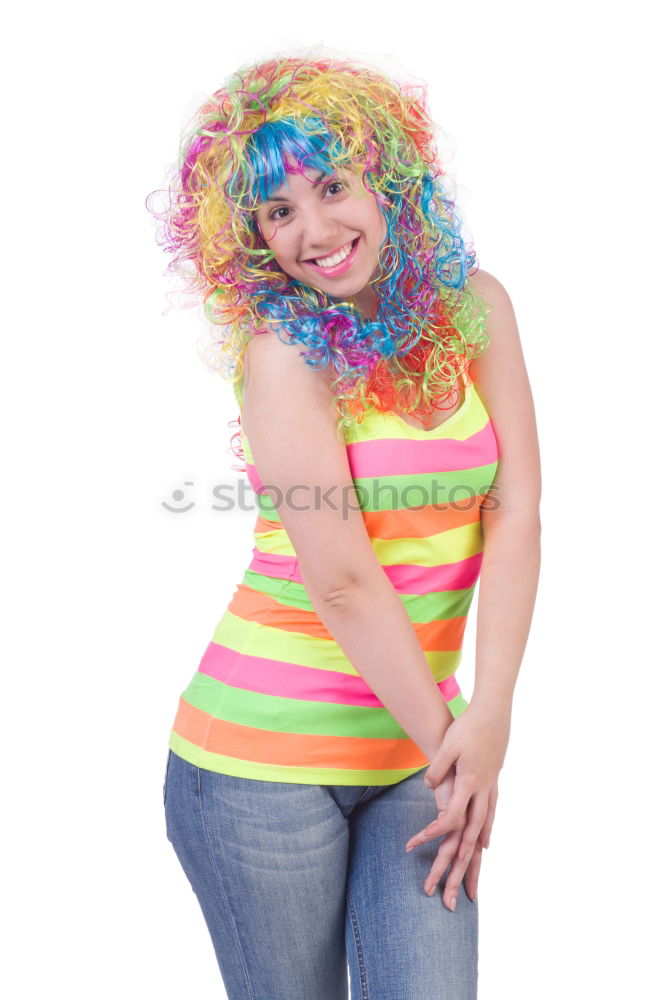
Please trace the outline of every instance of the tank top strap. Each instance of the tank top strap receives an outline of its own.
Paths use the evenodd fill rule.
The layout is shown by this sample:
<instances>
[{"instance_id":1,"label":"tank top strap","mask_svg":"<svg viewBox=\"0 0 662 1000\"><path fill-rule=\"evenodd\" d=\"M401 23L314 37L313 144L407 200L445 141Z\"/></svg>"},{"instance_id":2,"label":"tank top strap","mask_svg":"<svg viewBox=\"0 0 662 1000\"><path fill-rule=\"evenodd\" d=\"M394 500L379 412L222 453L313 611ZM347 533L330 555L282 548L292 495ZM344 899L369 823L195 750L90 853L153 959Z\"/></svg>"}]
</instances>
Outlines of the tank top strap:
<instances>
[{"instance_id":1,"label":"tank top strap","mask_svg":"<svg viewBox=\"0 0 662 1000\"><path fill-rule=\"evenodd\" d=\"M240 412L243 408L243 402L244 374L243 372L239 379L236 380L233 384L233 389L236 400L240 410Z\"/></svg>"}]
</instances>

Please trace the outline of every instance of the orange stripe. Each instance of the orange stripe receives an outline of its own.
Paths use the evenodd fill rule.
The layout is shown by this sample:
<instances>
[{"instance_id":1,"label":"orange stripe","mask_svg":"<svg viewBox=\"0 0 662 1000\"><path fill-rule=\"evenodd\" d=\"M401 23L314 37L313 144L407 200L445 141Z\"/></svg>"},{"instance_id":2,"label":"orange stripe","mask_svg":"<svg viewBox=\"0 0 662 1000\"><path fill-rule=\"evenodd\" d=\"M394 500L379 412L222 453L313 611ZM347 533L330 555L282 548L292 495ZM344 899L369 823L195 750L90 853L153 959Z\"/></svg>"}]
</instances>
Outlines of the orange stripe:
<instances>
[{"instance_id":1,"label":"orange stripe","mask_svg":"<svg viewBox=\"0 0 662 1000\"><path fill-rule=\"evenodd\" d=\"M247 761L276 765L311 767L317 766L350 770L398 770L424 766L428 761L412 739L396 739L360 738L308 735L274 732L248 727L214 718L180 698L178 711L173 727L180 736L207 751Z\"/></svg>"},{"instance_id":2,"label":"orange stripe","mask_svg":"<svg viewBox=\"0 0 662 1000\"><path fill-rule=\"evenodd\" d=\"M273 598L240 583L228 607L232 614L247 621L255 621L261 624L270 625L284 631L300 633L310 637L333 640L333 637L315 612L281 604ZM466 623L466 617L459 617L428 623L411 623L423 650L430 651L459 650Z\"/></svg>"},{"instance_id":3,"label":"orange stripe","mask_svg":"<svg viewBox=\"0 0 662 1000\"><path fill-rule=\"evenodd\" d=\"M427 538L442 531L457 528L480 520L480 506L486 494L482 494L475 497L458 500L455 505L448 504L438 505L437 509L431 506L427 506L419 510L409 509L400 509L392 511L363 511L364 522L371 538L389 539L408 538Z\"/></svg>"},{"instance_id":4,"label":"orange stripe","mask_svg":"<svg viewBox=\"0 0 662 1000\"><path fill-rule=\"evenodd\" d=\"M267 519L258 514L254 528L254 532L259 533L269 532L276 529L285 530L282 522Z\"/></svg>"},{"instance_id":5,"label":"orange stripe","mask_svg":"<svg viewBox=\"0 0 662 1000\"><path fill-rule=\"evenodd\" d=\"M467 620L466 616L463 616L440 621L427 623L412 623L422 649L427 652L442 651L460 651Z\"/></svg>"},{"instance_id":6,"label":"orange stripe","mask_svg":"<svg viewBox=\"0 0 662 1000\"><path fill-rule=\"evenodd\" d=\"M400 509L393 511L363 511L363 517L368 533L372 538L393 539L408 537L417 538L425 538L445 530L456 528L480 520L480 507L487 494L479 494L474 497L457 499L456 505L447 504L439 505L437 510L430 505L419 510L411 509ZM285 531L282 522L270 520L258 515L254 529L257 534L279 530Z\"/></svg>"},{"instance_id":7,"label":"orange stripe","mask_svg":"<svg viewBox=\"0 0 662 1000\"><path fill-rule=\"evenodd\" d=\"M285 631L300 632L310 636L328 639L333 638L315 612L282 604L270 596L256 591L242 584L235 592L228 607L231 613L247 621L254 621L267 625L271 624L269 619L273 617L273 625Z\"/></svg>"}]
</instances>

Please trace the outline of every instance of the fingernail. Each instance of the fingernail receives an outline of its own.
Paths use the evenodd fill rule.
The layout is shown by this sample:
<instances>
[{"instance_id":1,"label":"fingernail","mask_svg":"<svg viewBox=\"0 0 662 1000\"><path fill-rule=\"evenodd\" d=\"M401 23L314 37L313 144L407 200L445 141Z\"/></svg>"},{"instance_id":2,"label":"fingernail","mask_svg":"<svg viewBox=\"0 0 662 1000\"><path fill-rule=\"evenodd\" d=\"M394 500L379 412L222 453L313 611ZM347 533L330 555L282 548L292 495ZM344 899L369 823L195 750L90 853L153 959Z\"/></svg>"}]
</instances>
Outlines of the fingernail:
<instances>
[{"instance_id":1,"label":"fingernail","mask_svg":"<svg viewBox=\"0 0 662 1000\"><path fill-rule=\"evenodd\" d=\"M450 909L455 912L456 904L456 897L452 897L450 905Z\"/></svg>"},{"instance_id":2,"label":"fingernail","mask_svg":"<svg viewBox=\"0 0 662 1000\"><path fill-rule=\"evenodd\" d=\"M434 820L425 828L424 832L426 833L432 830L436 825L437 820Z\"/></svg>"}]
</instances>

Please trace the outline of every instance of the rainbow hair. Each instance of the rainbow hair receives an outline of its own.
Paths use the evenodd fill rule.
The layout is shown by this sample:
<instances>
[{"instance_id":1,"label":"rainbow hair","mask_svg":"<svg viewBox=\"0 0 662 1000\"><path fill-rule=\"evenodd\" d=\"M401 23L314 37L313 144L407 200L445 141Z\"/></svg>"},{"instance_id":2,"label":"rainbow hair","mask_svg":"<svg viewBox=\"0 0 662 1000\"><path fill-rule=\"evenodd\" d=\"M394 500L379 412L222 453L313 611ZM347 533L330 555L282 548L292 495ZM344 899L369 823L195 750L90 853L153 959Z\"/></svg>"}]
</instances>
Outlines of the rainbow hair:
<instances>
[{"instance_id":1,"label":"rainbow hair","mask_svg":"<svg viewBox=\"0 0 662 1000\"><path fill-rule=\"evenodd\" d=\"M164 213L152 212L163 224L160 243L173 257L167 269L183 276L188 289L203 301L206 316L221 333L211 347L221 357L220 373L234 384L243 377L243 357L248 340L274 323L281 339L304 346L306 364L336 370L332 385L341 427L350 426L369 407L427 416L450 393L467 364L487 347L486 308L466 280L477 267L475 255L460 233L461 223L438 160L433 124L426 109L426 89L393 82L375 69L341 60L283 57L240 69L200 107L183 138ZM254 210L284 182L294 163L297 169L350 169L359 172L364 188L374 195L386 221L387 235L380 249L377 274L371 283L378 297L376 319L363 319L355 305L300 282L281 270L257 226Z\"/></svg>"}]
</instances>

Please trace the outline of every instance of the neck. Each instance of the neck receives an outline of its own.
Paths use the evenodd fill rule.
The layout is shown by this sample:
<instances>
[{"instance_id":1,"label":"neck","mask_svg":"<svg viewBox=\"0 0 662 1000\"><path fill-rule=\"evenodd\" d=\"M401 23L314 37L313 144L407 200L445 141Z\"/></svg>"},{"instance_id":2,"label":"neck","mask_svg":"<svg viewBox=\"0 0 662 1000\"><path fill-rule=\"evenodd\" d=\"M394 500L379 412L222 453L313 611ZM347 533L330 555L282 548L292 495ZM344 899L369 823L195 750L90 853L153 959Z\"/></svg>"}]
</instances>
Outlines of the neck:
<instances>
[{"instance_id":1,"label":"neck","mask_svg":"<svg viewBox=\"0 0 662 1000\"><path fill-rule=\"evenodd\" d=\"M379 300L377 294L372 287L368 285L355 295L351 297L350 301L359 311L363 319L374 320L376 317L378 304Z\"/></svg>"}]
</instances>

